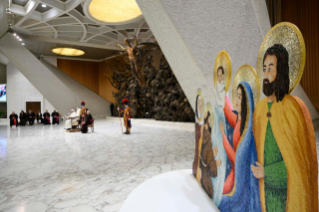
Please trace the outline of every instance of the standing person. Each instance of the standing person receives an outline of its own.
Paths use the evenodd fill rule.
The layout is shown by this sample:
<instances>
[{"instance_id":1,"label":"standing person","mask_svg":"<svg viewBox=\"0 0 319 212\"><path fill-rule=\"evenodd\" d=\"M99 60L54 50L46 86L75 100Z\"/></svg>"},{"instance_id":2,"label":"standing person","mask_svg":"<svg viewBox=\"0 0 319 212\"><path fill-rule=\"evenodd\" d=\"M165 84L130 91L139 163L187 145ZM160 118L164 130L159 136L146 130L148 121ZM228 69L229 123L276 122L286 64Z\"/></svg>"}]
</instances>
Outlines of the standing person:
<instances>
[{"instance_id":1,"label":"standing person","mask_svg":"<svg viewBox=\"0 0 319 212\"><path fill-rule=\"evenodd\" d=\"M218 149L216 145L213 149L212 142L210 121L210 117L212 114L208 111L206 111L204 118L204 126L201 133L202 133L202 140L200 156L200 170L199 176L196 177L201 180L200 181L202 187L209 197L212 199L214 194L214 190L215 188L213 187L212 178L216 178L218 175L218 170L217 168L222 164L222 160L216 160L215 158L218 153Z\"/></svg>"},{"instance_id":2,"label":"standing person","mask_svg":"<svg viewBox=\"0 0 319 212\"><path fill-rule=\"evenodd\" d=\"M26 125L27 117L26 112L25 114L23 110L22 110L19 116L20 120L19 126L20 125L21 126L25 126Z\"/></svg>"},{"instance_id":3,"label":"standing person","mask_svg":"<svg viewBox=\"0 0 319 212\"><path fill-rule=\"evenodd\" d=\"M50 119L50 114L47 109L46 111L43 115L43 121L44 125L46 125L51 124Z\"/></svg>"},{"instance_id":4,"label":"standing person","mask_svg":"<svg viewBox=\"0 0 319 212\"><path fill-rule=\"evenodd\" d=\"M37 117L37 123L39 123L39 120L42 124L42 113L39 111L38 110Z\"/></svg>"},{"instance_id":5,"label":"standing person","mask_svg":"<svg viewBox=\"0 0 319 212\"><path fill-rule=\"evenodd\" d=\"M318 211L318 173L317 156L315 151L311 151L315 144L315 139L312 122L310 128L308 125L310 115L304 103L296 97L290 95L290 71L297 72L294 69L290 70L289 62L291 58L286 48L280 44L275 44L268 48L263 57L263 93L267 96L257 104L254 114L253 121L253 132L256 143L258 159L257 166L251 164L251 169L254 176L259 179L260 195L260 200L263 211L275 211L279 212L290 211L300 211L307 212Z\"/></svg>"},{"instance_id":6,"label":"standing person","mask_svg":"<svg viewBox=\"0 0 319 212\"><path fill-rule=\"evenodd\" d=\"M31 126L32 125L34 124L35 116L34 112L31 111L33 110L29 110L29 113L27 115L27 120Z\"/></svg>"},{"instance_id":7,"label":"standing person","mask_svg":"<svg viewBox=\"0 0 319 212\"><path fill-rule=\"evenodd\" d=\"M87 112L87 108L85 108L85 103L83 100L81 103L81 110L79 124L81 124L81 128L84 123L85 123L86 119Z\"/></svg>"},{"instance_id":8,"label":"standing person","mask_svg":"<svg viewBox=\"0 0 319 212\"><path fill-rule=\"evenodd\" d=\"M59 114L58 111L57 113L55 109L54 112L52 112L51 116L52 114L52 124L59 124Z\"/></svg>"},{"instance_id":9,"label":"standing person","mask_svg":"<svg viewBox=\"0 0 319 212\"><path fill-rule=\"evenodd\" d=\"M12 127L12 125L15 125L17 128L18 124L18 117L15 113L14 110L10 116L9 115L10 123L10 127Z\"/></svg>"},{"instance_id":10,"label":"standing person","mask_svg":"<svg viewBox=\"0 0 319 212\"><path fill-rule=\"evenodd\" d=\"M85 123L82 124L81 132L83 133L87 133L88 129L87 125L89 125L93 123L93 118L90 112L90 110L87 110L87 114Z\"/></svg>"},{"instance_id":11,"label":"standing person","mask_svg":"<svg viewBox=\"0 0 319 212\"><path fill-rule=\"evenodd\" d=\"M203 109L203 98L201 94L201 93L200 89L197 93L196 100L195 122L195 154L193 164L193 174L195 178L198 170L199 164L199 142L201 138L201 130L203 123L202 115Z\"/></svg>"},{"instance_id":12,"label":"standing person","mask_svg":"<svg viewBox=\"0 0 319 212\"><path fill-rule=\"evenodd\" d=\"M224 79L225 75L225 71L223 66L219 66L217 69L216 97L216 101L214 103L214 115L213 120L214 118L214 123L212 123L212 140L213 146L217 146L218 150L218 154L215 159L223 161L223 162L217 169L218 173L218 177L212 179L214 190L213 200L217 207L220 205L222 198L224 188L224 184L226 176L227 164L227 155L225 149L223 145L223 134L227 136L227 132L225 129L222 133L219 128L220 122L226 130L226 124L225 115L223 109L225 105L226 95L226 89ZM228 71L230 70L225 69Z\"/></svg>"},{"instance_id":13,"label":"standing person","mask_svg":"<svg viewBox=\"0 0 319 212\"><path fill-rule=\"evenodd\" d=\"M224 109L226 117L230 124L230 127L234 128L232 139L227 138L225 132L223 122L220 120L219 128L223 136L223 144L226 150L227 155L231 165L231 170L229 175L227 176L223 185L223 195L218 208L221 212L235 212L239 211L252 212L261 212L261 208L259 198L259 184L258 179L256 179L250 169L251 162L257 161L257 154L254 137L253 136L252 127L254 107L254 102L253 93L250 86L247 82L242 81L237 87L237 91L235 107L236 111L232 111L226 100Z\"/></svg>"},{"instance_id":14,"label":"standing person","mask_svg":"<svg viewBox=\"0 0 319 212\"><path fill-rule=\"evenodd\" d=\"M111 102L110 108L111 112L111 116L115 115L113 113L114 108L114 104L112 103Z\"/></svg>"},{"instance_id":15,"label":"standing person","mask_svg":"<svg viewBox=\"0 0 319 212\"><path fill-rule=\"evenodd\" d=\"M123 134L130 134L130 129L132 128L131 121L131 110L129 106L128 107L129 100L125 98L124 98L122 102L124 105L124 109L119 109L118 107L119 112L124 112L124 125L126 128L126 132Z\"/></svg>"}]
</instances>

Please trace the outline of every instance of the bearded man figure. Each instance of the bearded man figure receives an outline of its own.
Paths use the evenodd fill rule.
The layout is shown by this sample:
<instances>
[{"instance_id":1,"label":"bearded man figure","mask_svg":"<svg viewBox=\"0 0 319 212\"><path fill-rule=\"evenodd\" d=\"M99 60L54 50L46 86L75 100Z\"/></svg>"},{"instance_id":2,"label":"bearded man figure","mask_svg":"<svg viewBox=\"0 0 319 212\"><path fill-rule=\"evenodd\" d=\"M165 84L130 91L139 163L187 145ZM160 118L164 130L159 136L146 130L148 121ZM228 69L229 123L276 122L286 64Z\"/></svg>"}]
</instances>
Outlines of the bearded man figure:
<instances>
[{"instance_id":1,"label":"bearded man figure","mask_svg":"<svg viewBox=\"0 0 319 212\"><path fill-rule=\"evenodd\" d=\"M289 74L289 56L288 52L284 46L280 44L276 44L267 49L263 58L263 93L267 96L257 104L254 112L253 121L253 132L256 144L258 162L256 162L257 166L251 165L251 169L255 177L259 179L260 197L261 208L263 212L268 211L284 212L285 211L301 211L305 212L318 211L318 167L316 153L312 150L315 144L313 126L306 124L312 121L306 106L299 98L289 95L289 87L290 83Z\"/></svg>"}]
</instances>

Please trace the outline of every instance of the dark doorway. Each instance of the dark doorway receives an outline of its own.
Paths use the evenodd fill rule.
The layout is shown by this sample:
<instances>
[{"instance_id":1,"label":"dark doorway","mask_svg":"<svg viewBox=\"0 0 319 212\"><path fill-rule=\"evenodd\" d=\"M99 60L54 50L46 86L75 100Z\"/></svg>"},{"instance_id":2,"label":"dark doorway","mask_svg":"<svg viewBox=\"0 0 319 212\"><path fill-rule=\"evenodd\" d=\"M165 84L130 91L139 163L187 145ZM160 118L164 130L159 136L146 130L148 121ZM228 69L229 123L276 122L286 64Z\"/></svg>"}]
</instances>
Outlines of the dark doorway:
<instances>
[{"instance_id":1,"label":"dark doorway","mask_svg":"<svg viewBox=\"0 0 319 212\"><path fill-rule=\"evenodd\" d=\"M26 102L26 113L30 112L28 111L31 110L36 114L39 112L37 111L41 111L41 102Z\"/></svg>"}]
</instances>

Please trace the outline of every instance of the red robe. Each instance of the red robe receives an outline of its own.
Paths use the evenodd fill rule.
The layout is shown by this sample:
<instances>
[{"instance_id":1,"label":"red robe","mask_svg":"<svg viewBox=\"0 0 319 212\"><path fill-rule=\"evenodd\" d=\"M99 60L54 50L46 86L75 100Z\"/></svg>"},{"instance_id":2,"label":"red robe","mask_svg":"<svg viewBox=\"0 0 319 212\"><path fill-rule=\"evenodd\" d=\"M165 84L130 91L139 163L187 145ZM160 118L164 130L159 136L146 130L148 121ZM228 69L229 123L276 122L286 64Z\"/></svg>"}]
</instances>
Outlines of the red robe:
<instances>
[{"instance_id":1,"label":"red robe","mask_svg":"<svg viewBox=\"0 0 319 212\"><path fill-rule=\"evenodd\" d=\"M234 184L235 176L235 169L234 171L235 165L236 149L238 144L240 140L240 130L241 120L237 120L237 116L236 114L232 112L227 103L226 103L224 108L224 112L227 120L231 126L233 129L234 127L233 136L233 148L230 144L224 132L222 133L223 135L223 144L227 155L230 162L232 166L232 168L224 184L223 194L227 194L231 192L233 188Z\"/></svg>"}]
</instances>

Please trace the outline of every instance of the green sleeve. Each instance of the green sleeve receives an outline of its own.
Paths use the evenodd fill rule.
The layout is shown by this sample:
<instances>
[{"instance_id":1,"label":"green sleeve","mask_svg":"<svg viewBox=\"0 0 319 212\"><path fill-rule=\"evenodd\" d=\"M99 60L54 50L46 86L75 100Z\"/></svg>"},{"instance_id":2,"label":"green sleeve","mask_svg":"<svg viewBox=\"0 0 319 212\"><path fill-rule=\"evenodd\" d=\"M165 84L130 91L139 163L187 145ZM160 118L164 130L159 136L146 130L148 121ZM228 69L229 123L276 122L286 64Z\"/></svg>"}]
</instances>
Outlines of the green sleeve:
<instances>
[{"instance_id":1,"label":"green sleeve","mask_svg":"<svg viewBox=\"0 0 319 212\"><path fill-rule=\"evenodd\" d=\"M265 176L264 178L265 184L274 188L287 188L287 172L286 167L284 161L281 161L264 167Z\"/></svg>"}]
</instances>

